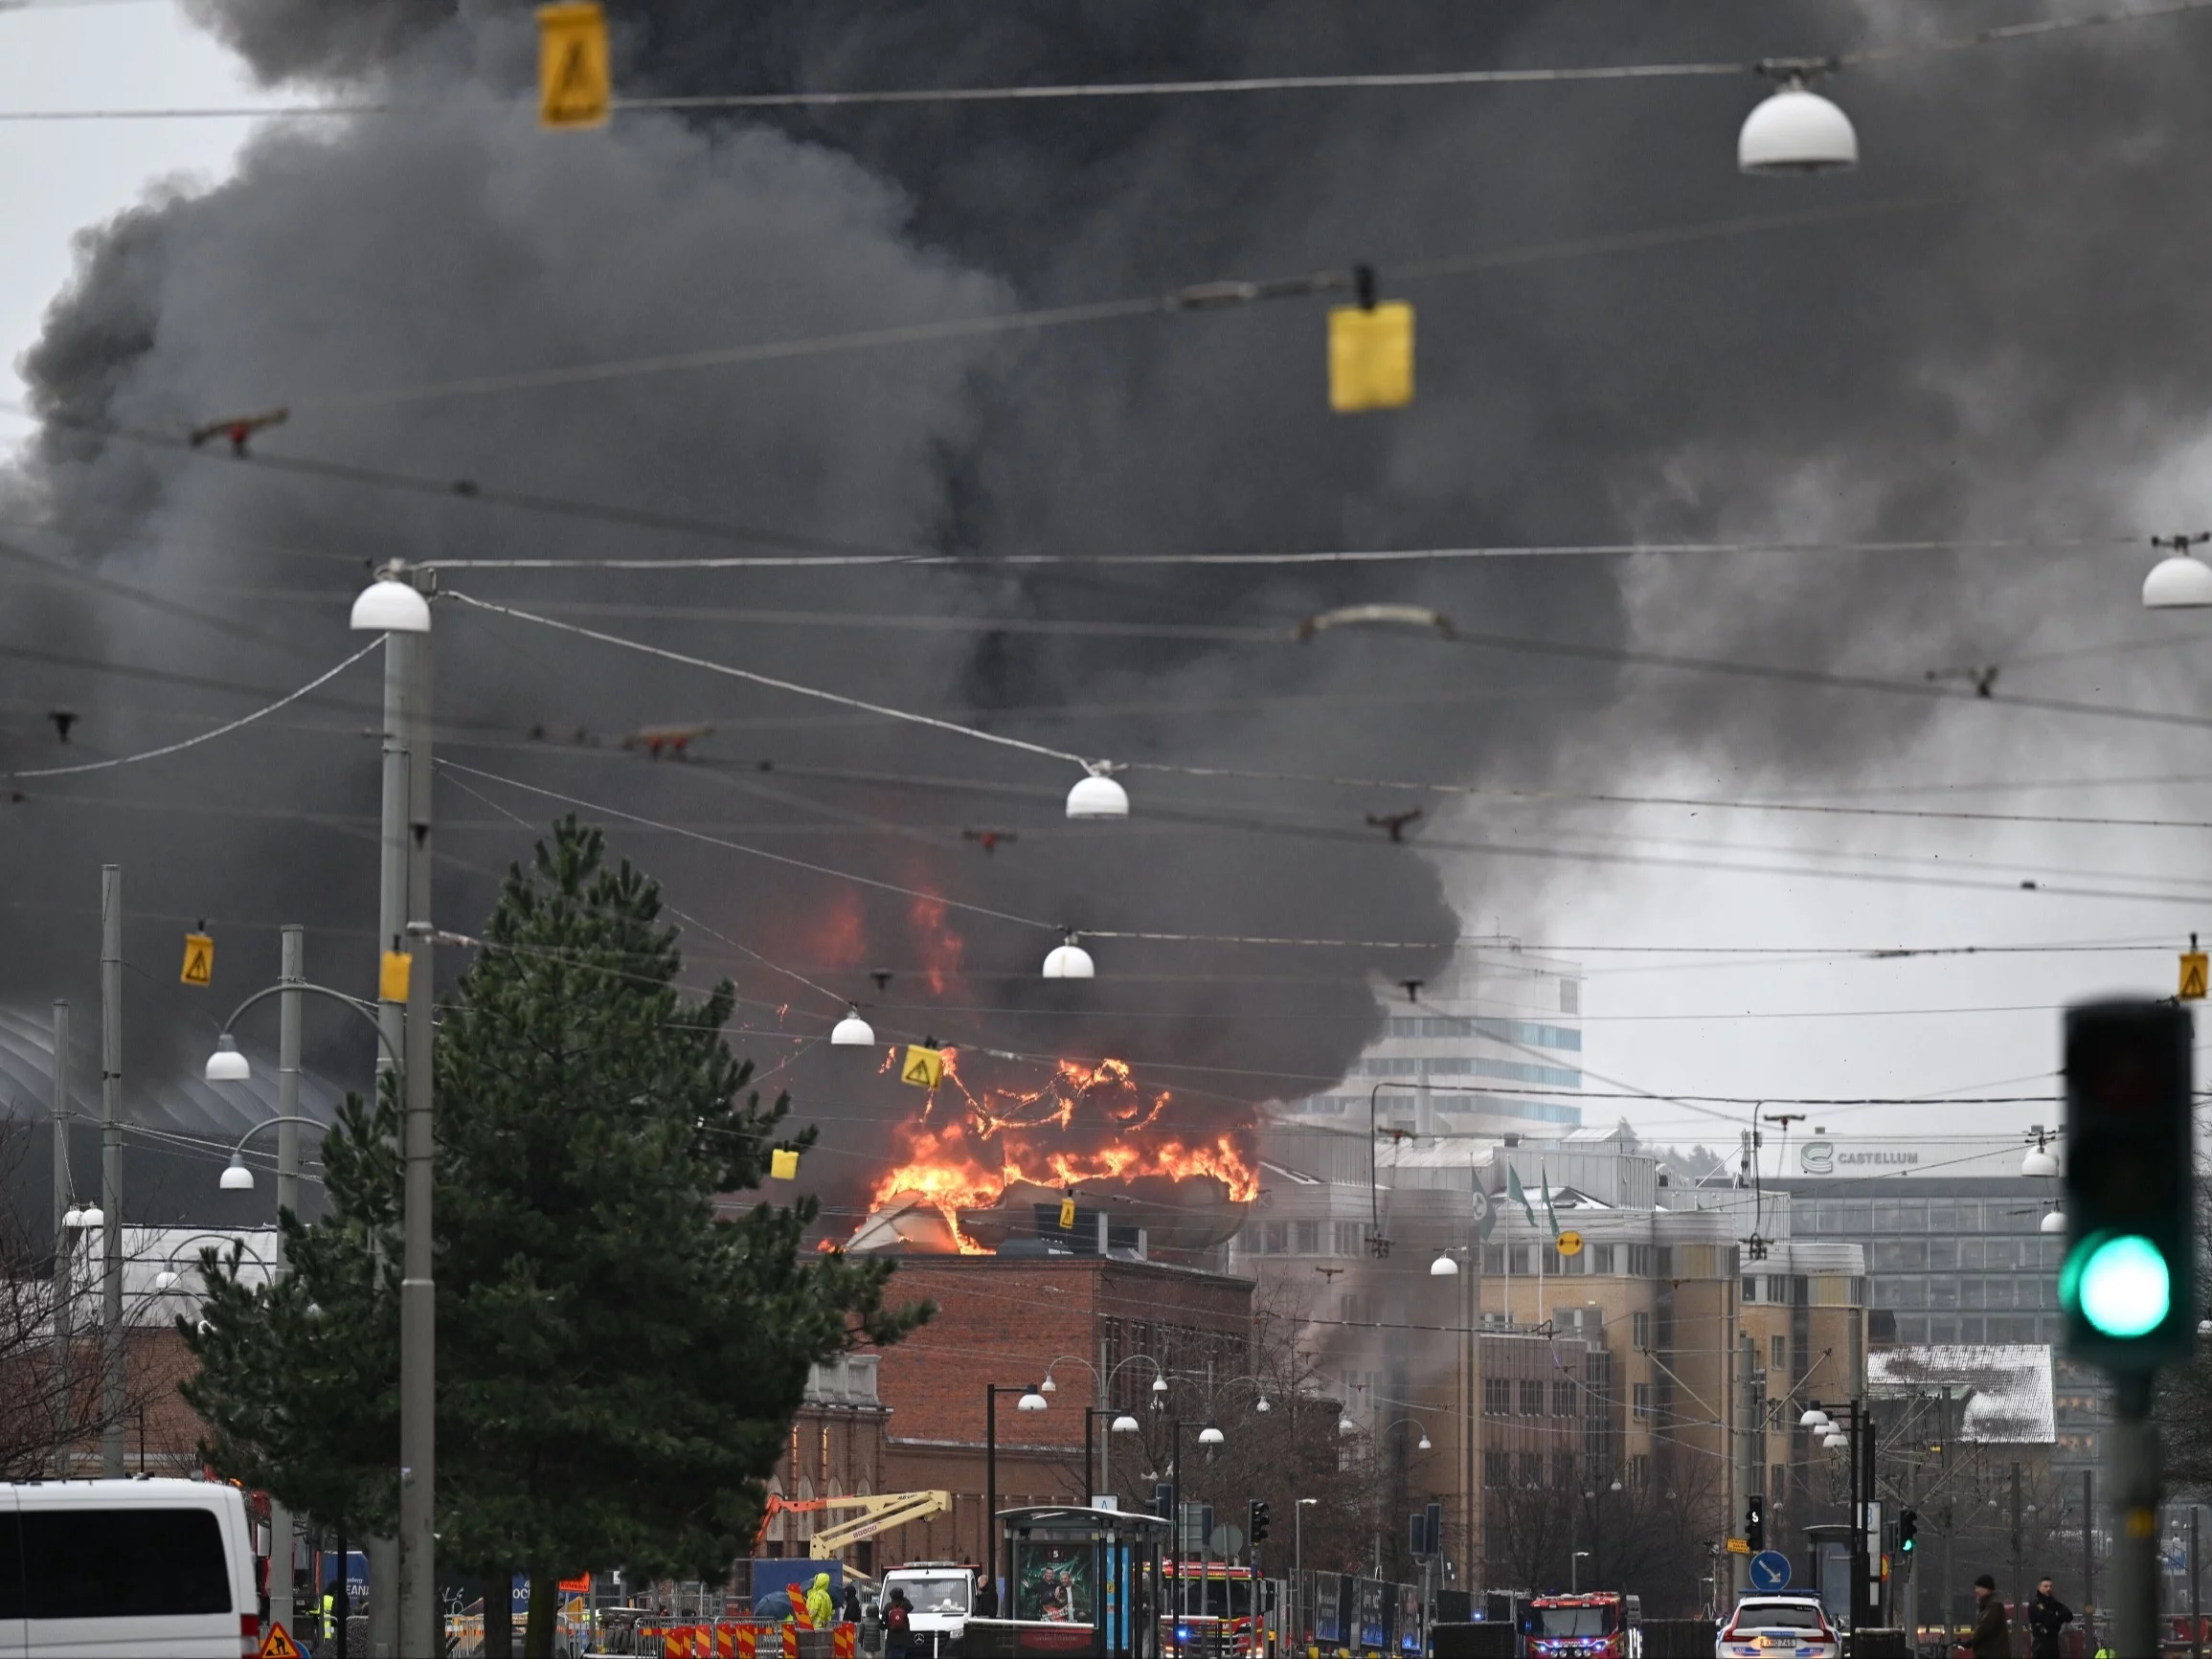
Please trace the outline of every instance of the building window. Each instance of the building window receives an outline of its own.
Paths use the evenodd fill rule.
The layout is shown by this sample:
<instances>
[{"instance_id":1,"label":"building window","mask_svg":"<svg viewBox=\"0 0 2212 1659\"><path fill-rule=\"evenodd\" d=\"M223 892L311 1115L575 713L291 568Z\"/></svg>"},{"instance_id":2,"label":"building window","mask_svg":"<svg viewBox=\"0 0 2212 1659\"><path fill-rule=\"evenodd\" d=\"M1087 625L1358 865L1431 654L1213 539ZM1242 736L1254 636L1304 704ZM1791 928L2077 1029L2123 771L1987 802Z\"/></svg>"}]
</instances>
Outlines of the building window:
<instances>
[{"instance_id":1,"label":"building window","mask_svg":"<svg viewBox=\"0 0 2212 1659\"><path fill-rule=\"evenodd\" d=\"M1653 1246L1646 1244L1629 1244L1627 1248L1629 1276L1648 1278L1654 1275Z\"/></svg>"},{"instance_id":2,"label":"building window","mask_svg":"<svg viewBox=\"0 0 2212 1659\"><path fill-rule=\"evenodd\" d=\"M1287 1225L1281 1222L1268 1222L1263 1224L1260 1253L1271 1254L1286 1254Z\"/></svg>"},{"instance_id":3,"label":"building window","mask_svg":"<svg viewBox=\"0 0 2212 1659\"><path fill-rule=\"evenodd\" d=\"M1531 1270L1530 1248L1524 1245L1511 1246L1508 1252L1508 1274L1527 1275Z\"/></svg>"},{"instance_id":4,"label":"building window","mask_svg":"<svg viewBox=\"0 0 2212 1659\"><path fill-rule=\"evenodd\" d=\"M1663 1279L1671 1279L1675 1276L1674 1258L1676 1253L1672 1245L1658 1245L1655 1250L1656 1259L1655 1269L1657 1276Z\"/></svg>"},{"instance_id":5,"label":"building window","mask_svg":"<svg viewBox=\"0 0 2212 1659\"><path fill-rule=\"evenodd\" d=\"M1544 1458L1542 1453L1525 1452L1519 1454L1518 1485L1530 1490L1543 1486Z\"/></svg>"},{"instance_id":6,"label":"building window","mask_svg":"<svg viewBox=\"0 0 2212 1659\"><path fill-rule=\"evenodd\" d=\"M1651 1473L1651 1460L1648 1454L1637 1453L1631 1457L1629 1464L1630 1485L1634 1490L1640 1491L1649 1490Z\"/></svg>"},{"instance_id":7,"label":"building window","mask_svg":"<svg viewBox=\"0 0 2212 1659\"><path fill-rule=\"evenodd\" d=\"M1747 1304L1757 1303L1760 1299L1760 1282L1758 1276L1745 1276L1742 1281L1742 1301Z\"/></svg>"},{"instance_id":8,"label":"building window","mask_svg":"<svg viewBox=\"0 0 2212 1659\"><path fill-rule=\"evenodd\" d=\"M1785 1336L1778 1334L1772 1335L1770 1343L1771 1362L1771 1370L1778 1375L1786 1371L1787 1345Z\"/></svg>"},{"instance_id":9,"label":"building window","mask_svg":"<svg viewBox=\"0 0 2212 1659\"><path fill-rule=\"evenodd\" d=\"M1570 1418L1578 1415L1575 1409L1575 1385L1572 1381L1554 1379L1551 1388L1552 1416L1562 1418Z\"/></svg>"},{"instance_id":10,"label":"building window","mask_svg":"<svg viewBox=\"0 0 2212 1659\"><path fill-rule=\"evenodd\" d=\"M1505 1269L1505 1253L1503 1245L1484 1245L1482 1249L1482 1270L1485 1275L1502 1275Z\"/></svg>"},{"instance_id":11,"label":"building window","mask_svg":"<svg viewBox=\"0 0 2212 1659\"><path fill-rule=\"evenodd\" d=\"M1503 1489L1508 1485L1509 1458L1507 1453L1501 1451L1484 1451L1482 1461L1483 1486L1488 1489Z\"/></svg>"},{"instance_id":12,"label":"building window","mask_svg":"<svg viewBox=\"0 0 2212 1659\"><path fill-rule=\"evenodd\" d=\"M1652 1414L1651 1389L1649 1384L1639 1382L1632 1386L1633 1417L1638 1421L1648 1421Z\"/></svg>"},{"instance_id":13,"label":"building window","mask_svg":"<svg viewBox=\"0 0 2212 1659\"><path fill-rule=\"evenodd\" d=\"M1567 1451L1558 1451L1552 1455L1552 1484L1555 1489L1564 1491L1570 1491L1574 1490L1575 1458L1573 1453Z\"/></svg>"},{"instance_id":14,"label":"building window","mask_svg":"<svg viewBox=\"0 0 2212 1659\"><path fill-rule=\"evenodd\" d=\"M1364 1253L1361 1236L1361 1225L1356 1222L1339 1222L1334 1224L1334 1254L1340 1257L1358 1257Z\"/></svg>"},{"instance_id":15,"label":"building window","mask_svg":"<svg viewBox=\"0 0 2212 1659\"><path fill-rule=\"evenodd\" d=\"M1647 1312L1636 1312L1631 1316L1632 1347L1638 1352L1646 1352L1650 1349L1651 1316Z\"/></svg>"},{"instance_id":16,"label":"building window","mask_svg":"<svg viewBox=\"0 0 2212 1659\"><path fill-rule=\"evenodd\" d=\"M1485 1414L1496 1417L1508 1415L1511 1410L1511 1380L1499 1377L1484 1377L1483 1381L1483 1409Z\"/></svg>"},{"instance_id":17,"label":"building window","mask_svg":"<svg viewBox=\"0 0 2212 1659\"><path fill-rule=\"evenodd\" d=\"M1520 1414L1525 1416L1544 1416L1545 1392L1542 1380L1524 1380L1520 1383L1519 1398Z\"/></svg>"},{"instance_id":18,"label":"building window","mask_svg":"<svg viewBox=\"0 0 2212 1659\"><path fill-rule=\"evenodd\" d=\"M1302 1255L1317 1255L1320 1253L1320 1223L1317 1222L1298 1222L1296 1225L1296 1252Z\"/></svg>"},{"instance_id":19,"label":"building window","mask_svg":"<svg viewBox=\"0 0 2212 1659\"><path fill-rule=\"evenodd\" d=\"M1559 1011L1568 1014L1579 1014L1579 980L1569 978L1561 978L1559 990Z\"/></svg>"},{"instance_id":20,"label":"building window","mask_svg":"<svg viewBox=\"0 0 2212 1659\"><path fill-rule=\"evenodd\" d=\"M1779 1503L1786 1492L1787 1465L1770 1465L1767 1493L1772 1503Z\"/></svg>"},{"instance_id":21,"label":"building window","mask_svg":"<svg viewBox=\"0 0 2212 1659\"><path fill-rule=\"evenodd\" d=\"M1588 1271L1594 1275L1609 1276L1615 1274L1615 1246L1611 1244L1596 1244L1589 1247L1588 1252L1591 1264Z\"/></svg>"}]
</instances>

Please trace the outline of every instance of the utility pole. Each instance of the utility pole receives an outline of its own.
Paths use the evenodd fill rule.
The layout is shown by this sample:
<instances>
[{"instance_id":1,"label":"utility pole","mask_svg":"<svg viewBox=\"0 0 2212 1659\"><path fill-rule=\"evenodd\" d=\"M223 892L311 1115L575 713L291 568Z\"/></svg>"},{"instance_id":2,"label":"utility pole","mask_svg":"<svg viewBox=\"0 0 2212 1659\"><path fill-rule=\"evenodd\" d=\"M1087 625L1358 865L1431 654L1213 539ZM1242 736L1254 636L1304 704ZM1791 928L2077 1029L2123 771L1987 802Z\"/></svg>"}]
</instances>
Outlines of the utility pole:
<instances>
[{"instance_id":1,"label":"utility pole","mask_svg":"<svg viewBox=\"0 0 2212 1659\"><path fill-rule=\"evenodd\" d=\"M102 866L102 1477L123 1478L124 1450L124 1404L125 1388L123 1330L122 1223L123 1148L121 1111L122 1064L122 876L119 864Z\"/></svg>"},{"instance_id":2,"label":"utility pole","mask_svg":"<svg viewBox=\"0 0 2212 1659\"><path fill-rule=\"evenodd\" d=\"M414 752L419 746L427 783L428 612L410 577L394 565L356 600L352 619L354 631L384 633L385 653L378 946L383 953L410 952ZM428 1621L437 1606L434 1561L404 1562L400 1539L372 1537L369 1542L369 1659L395 1659L402 1650L402 1615L418 1605L404 1584L428 1585L430 1592L406 1644L408 1651L441 1652L442 1641L430 1641ZM411 1323L407 1285L403 1283L401 1316L401 1535L422 1547L430 1543L427 1526L415 1536L408 1529L431 1513L433 1468L415 1464L423 1451L418 1399L410 1385L417 1346L435 1330ZM408 1075L415 1069L412 1038L418 1024L427 1048L427 1000L422 1020L412 1020L417 984L428 995L428 939L422 939L411 973L407 1005L380 999L378 1014L389 1046L379 1044L379 1071L391 1065L391 1054L405 1055ZM429 1212L416 1203L414 1166L408 1163L402 1226L410 1241L418 1218L427 1239ZM410 1245L403 1255L403 1280L412 1282L417 1265ZM427 792L424 788L422 857L427 876ZM408 1155L408 1131L402 1129L401 1151ZM419 683L416 666L418 654L424 661ZM428 1289L426 1254L422 1287Z\"/></svg>"},{"instance_id":3,"label":"utility pole","mask_svg":"<svg viewBox=\"0 0 2212 1659\"><path fill-rule=\"evenodd\" d=\"M2012 1583L2016 1596L2022 1601L2026 1601L2025 1586L2022 1577L2023 1569L2021 1524L2021 1469L2019 1461L2013 1461L2010 1471Z\"/></svg>"},{"instance_id":4,"label":"utility pole","mask_svg":"<svg viewBox=\"0 0 2212 1659\"><path fill-rule=\"evenodd\" d=\"M275 1274L282 1276L287 1266L282 1215L299 1213L300 1111L303 995L290 987L305 981L303 927L294 923L282 929L280 981L288 988L280 994L280 1047L278 1151L278 1200L280 1220L273 1255ZM270 1505L270 1561L267 1585L270 1622L291 1631L294 1625L293 1523L289 1510L272 1497Z\"/></svg>"},{"instance_id":5,"label":"utility pole","mask_svg":"<svg viewBox=\"0 0 2212 1659\"><path fill-rule=\"evenodd\" d=\"M69 1164L69 1106L68 1078L69 1003L58 998L54 1005L54 1058L52 1067L53 1189L56 1248L54 1265L56 1373L56 1387L58 1410L55 1474L66 1479L74 1448L69 1429L74 1421L74 1381L72 1366L75 1230L64 1222L73 1201Z\"/></svg>"}]
</instances>

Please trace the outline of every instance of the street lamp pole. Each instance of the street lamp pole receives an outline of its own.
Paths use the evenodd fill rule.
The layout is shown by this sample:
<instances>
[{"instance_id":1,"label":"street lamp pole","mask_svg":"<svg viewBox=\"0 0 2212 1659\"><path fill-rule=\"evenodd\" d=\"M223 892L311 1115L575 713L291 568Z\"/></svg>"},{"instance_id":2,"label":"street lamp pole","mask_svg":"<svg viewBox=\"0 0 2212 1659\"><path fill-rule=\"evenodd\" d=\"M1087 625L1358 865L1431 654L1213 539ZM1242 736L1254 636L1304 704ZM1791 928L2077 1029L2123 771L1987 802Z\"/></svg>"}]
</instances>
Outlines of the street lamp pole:
<instances>
[{"instance_id":1,"label":"street lamp pole","mask_svg":"<svg viewBox=\"0 0 2212 1659\"><path fill-rule=\"evenodd\" d=\"M1022 1411L1044 1411L1050 1403L1035 1386L986 1384L986 1485L982 1553L987 1581L995 1582L999 1573L1001 1553L995 1526L998 1487L996 1471L996 1427L995 1405L997 1395L1003 1392L1018 1394L1017 1408ZM1005 1598L1009 1604L1013 1594L1009 1555ZM1000 1617L1011 1617L1011 1605L1000 1605Z\"/></svg>"},{"instance_id":2,"label":"street lamp pole","mask_svg":"<svg viewBox=\"0 0 2212 1659\"><path fill-rule=\"evenodd\" d=\"M124 1436L123 1414L125 1387L123 1330L123 1275L121 1236L123 1171L121 1001L122 996L122 876L119 864L102 867L102 943L101 964L102 1006L102 1477L115 1479L124 1477Z\"/></svg>"},{"instance_id":3,"label":"street lamp pole","mask_svg":"<svg viewBox=\"0 0 2212 1659\"><path fill-rule=\"evenodd\" d=\"M393 1002L379 1004L390 1049L404 1050L401 1151L404 1170L400 1324L400 1481L395 1598L379 1591L372 1597L372 1648L384 1652L437 1653L444 1648L435 1558L435 1289L432 1274L432 1043L430 613L423 592L434 579L394 562L355 600L350 618L352 631L383 634L386 654L378 949L412 956L404 1019ZM398 1621L384 1624L396 1602Z\"/></svg>"},{"instance_id":4,"label":"street lamp pole","mask_svg":"<svg viewBox=\"0 0 2212 1659\"><path fill-rule=\"evenodd\" d=\"M279 1226L274 1243L275 1277L282 1276L286 1262L282 1215L299 1211L300 1111L303 998L296 987L305 981L303 927L292 923L282 930L280 980L285 988L280 996L280 1045L278 1160ZM293 1529L290 1512L272 1496L270 1507L271 1550L268 1581L269 1621L289 1630L294 1627Z\"/></svg>"},{"instance_id":5,"label":"street lamp pole","mask_svg":"<svg viewBox=\"0 0 2212 1659\"><path fill-rule=\"evenodd\" d=\"M70 1106L69 1097L69 1005L65 999L54 1003L53 1121L55 1226L57 1249L55 1257L56 1388L59 1425L55 1473L63 1479L69 1474L73 1451L71 1428L75 1421L75 1396L72 1364L75 1230L66 1219L75 1202L69 1168Z\"/></svg>"}]
</instances>

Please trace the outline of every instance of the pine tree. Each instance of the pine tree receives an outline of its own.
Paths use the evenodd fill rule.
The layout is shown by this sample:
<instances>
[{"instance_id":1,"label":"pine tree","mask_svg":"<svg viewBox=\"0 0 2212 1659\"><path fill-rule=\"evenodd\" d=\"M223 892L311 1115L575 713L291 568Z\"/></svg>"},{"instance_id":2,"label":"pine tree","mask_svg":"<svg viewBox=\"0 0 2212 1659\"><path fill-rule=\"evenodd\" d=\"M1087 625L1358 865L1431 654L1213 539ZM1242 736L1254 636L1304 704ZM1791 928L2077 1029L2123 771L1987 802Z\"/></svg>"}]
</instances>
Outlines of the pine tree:
<instances>
[{"instance_id":1,"label":"pine tree","mask_svg":"<svg viewBox=\"0 0 2212 1659\"><path fill-rule=\"evenodd\" d=\"M554 1581L593 1569L718 1579L748 1546L809 1367L855 1341L892 1342L930 1312L884 1306L889 1265L799 1251L813 1201L718 1212L717 1197L757 1188L774 1147L806 1148L813 1132L779 1135L789 1102L764 1107L720 1034L735 1004L727 982L696 1000L675 989L682 961L654 884L625 863L607 868L601 832L560 822L527 874L515 868L439 1031L437 1240L440 1562L504 1579L511 1565L532 1578L528 1654L551 1653ZM234 1264L212 1263L212 1298L187 1337L204 1367L188 1395L211 1424L215 1465L323 1518L384 1526L395 1508L397 1170L389 1100L372 1115L352 1104L327 1143L331 1216L309 1228L289 1222L296 1270L274 1290L239 1287Z\"/></svg>"}]
</instances>

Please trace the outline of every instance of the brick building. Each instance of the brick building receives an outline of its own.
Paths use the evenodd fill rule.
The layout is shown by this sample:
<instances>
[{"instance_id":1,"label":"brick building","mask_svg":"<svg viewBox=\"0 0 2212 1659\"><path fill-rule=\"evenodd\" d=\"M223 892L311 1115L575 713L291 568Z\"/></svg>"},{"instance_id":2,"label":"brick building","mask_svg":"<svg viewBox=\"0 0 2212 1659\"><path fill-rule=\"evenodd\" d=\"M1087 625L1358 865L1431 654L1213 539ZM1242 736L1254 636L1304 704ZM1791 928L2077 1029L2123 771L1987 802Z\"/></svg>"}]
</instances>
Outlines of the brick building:
<instances>
[{"instance_id":1,"label":"brick building","mask_svg":"<svg viewBox=\"0 0 2212 1659\"><path fill-rule=\"evenodd\" d=\"M1082 1469L1086 1405L1138 1410L1148 1402L1156 1368L1171 1378L1175 1400L1202 1403L1208 1377L1224 1380L1249 1373L1252 1282L1196 1268L1117 1257L916 1256L902 1260L889 1293L896 1300L933 1300L937 1314L911 1337L882 1352L874 1376L884 1412L879 1491L945 1490L954 1495L953 1514L905 1528L884 1538L881 1560L981 1558L985 1549L985 1385L1030 1387L1053 1373L1050 1407L1043 1413L1020 1413L1010 1394L998 1402L998 1505L1066 1501L1086 1495ZM1103 1445L1109 1432L1102 1421L1094 1431Z\"/></svg>"}]
</instances>

